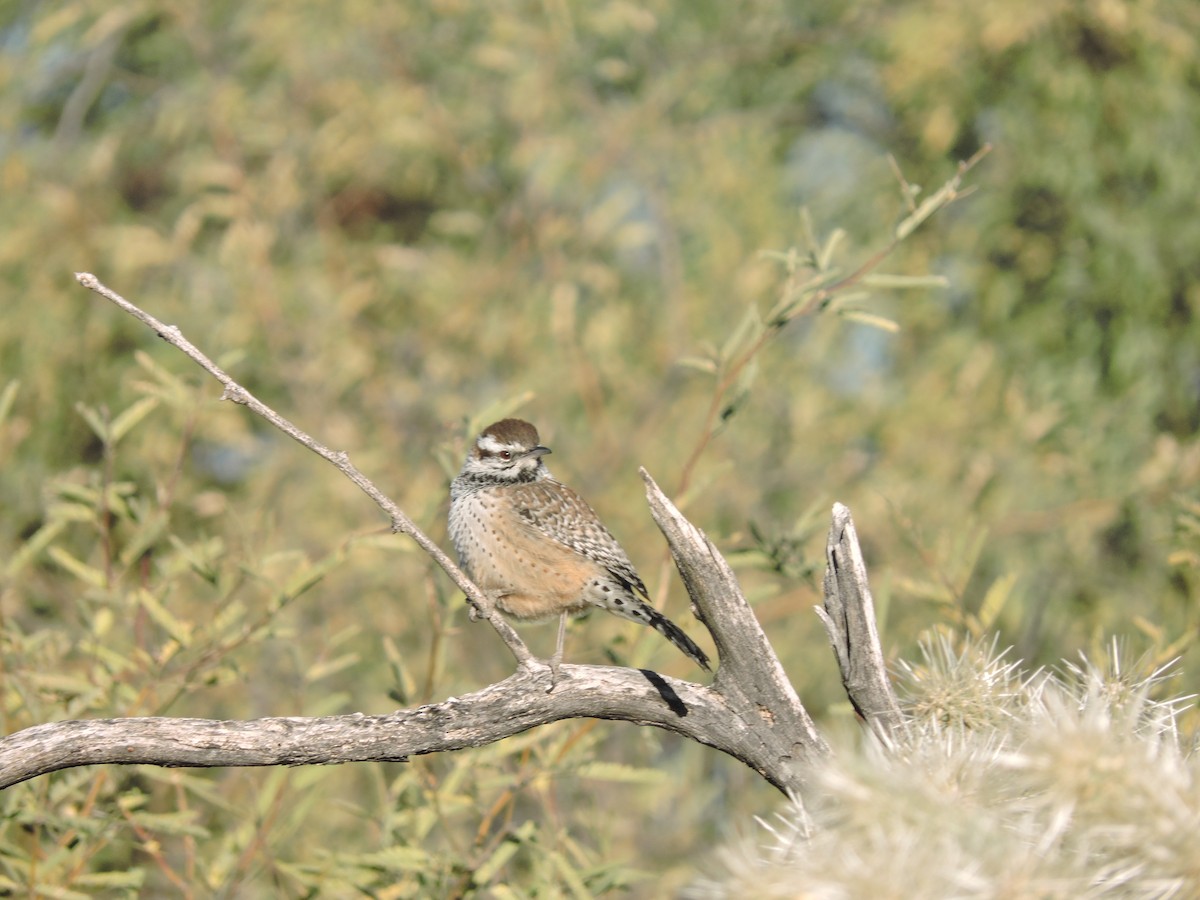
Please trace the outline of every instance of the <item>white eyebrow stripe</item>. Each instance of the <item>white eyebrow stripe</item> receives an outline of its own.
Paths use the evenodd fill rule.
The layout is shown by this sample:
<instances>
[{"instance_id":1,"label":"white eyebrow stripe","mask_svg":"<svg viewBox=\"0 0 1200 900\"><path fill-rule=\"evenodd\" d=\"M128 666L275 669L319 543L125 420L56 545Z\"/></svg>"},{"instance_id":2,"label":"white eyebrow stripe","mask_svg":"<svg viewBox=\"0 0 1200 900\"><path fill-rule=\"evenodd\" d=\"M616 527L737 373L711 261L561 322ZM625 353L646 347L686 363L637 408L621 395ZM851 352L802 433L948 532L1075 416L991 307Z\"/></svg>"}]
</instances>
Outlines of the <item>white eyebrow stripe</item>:
<instances>
[{"instance_id":1,"label":"white eyebrow stripe","mask_svg":"<svg viewBox=\"0 0 1200 900\"><path fill-rule=\"evenodd\" d=\"M502 443L490 434L484 434L479 437L477 441L477 446L482 450L492 453L496 453L508 446Z\"/></svg>"}]
</instances>

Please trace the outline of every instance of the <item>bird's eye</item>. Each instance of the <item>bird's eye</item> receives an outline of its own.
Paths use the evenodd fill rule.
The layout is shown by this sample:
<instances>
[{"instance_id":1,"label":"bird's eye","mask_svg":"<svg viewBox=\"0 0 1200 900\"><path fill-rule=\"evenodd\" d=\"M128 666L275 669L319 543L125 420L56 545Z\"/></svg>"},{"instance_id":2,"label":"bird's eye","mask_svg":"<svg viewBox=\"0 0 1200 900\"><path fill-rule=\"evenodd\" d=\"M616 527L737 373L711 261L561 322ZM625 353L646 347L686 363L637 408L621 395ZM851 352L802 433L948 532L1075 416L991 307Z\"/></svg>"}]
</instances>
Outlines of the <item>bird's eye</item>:
<instances>
[{"instance_id":1,"label":"bird's eye","mask_svg":"<svg viewBox=\"0 0 1200 900\"><path fill-rule=\"evenodd\" d=\"M506 461L511 460L512 456L511 452L507 450L501 450L498 454L501 459Z\"/></svg>"}]
</instances>

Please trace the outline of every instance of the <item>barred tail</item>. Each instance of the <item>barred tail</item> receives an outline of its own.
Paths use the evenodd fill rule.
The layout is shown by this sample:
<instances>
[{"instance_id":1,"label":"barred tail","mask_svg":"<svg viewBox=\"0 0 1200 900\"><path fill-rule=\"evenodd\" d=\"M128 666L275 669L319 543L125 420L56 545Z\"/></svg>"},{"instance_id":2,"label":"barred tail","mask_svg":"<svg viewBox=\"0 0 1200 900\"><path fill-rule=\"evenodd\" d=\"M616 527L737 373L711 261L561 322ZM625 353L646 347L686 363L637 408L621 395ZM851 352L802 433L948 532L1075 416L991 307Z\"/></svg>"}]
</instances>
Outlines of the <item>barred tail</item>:
<instances>
[{"instance_id":1,"label":"barred tail","mask_svg":"<svg viewBox=\"0 0 1200 900\"><path fill-rule=\"evenodd\" d=\"M648 625L658 632L706 671L711 671L708 657L682 629L665 616L647 604L636 598L626 598L625 603L620 606L608 606L611 611L625 618Z\"/></svg>"}]
</instances>

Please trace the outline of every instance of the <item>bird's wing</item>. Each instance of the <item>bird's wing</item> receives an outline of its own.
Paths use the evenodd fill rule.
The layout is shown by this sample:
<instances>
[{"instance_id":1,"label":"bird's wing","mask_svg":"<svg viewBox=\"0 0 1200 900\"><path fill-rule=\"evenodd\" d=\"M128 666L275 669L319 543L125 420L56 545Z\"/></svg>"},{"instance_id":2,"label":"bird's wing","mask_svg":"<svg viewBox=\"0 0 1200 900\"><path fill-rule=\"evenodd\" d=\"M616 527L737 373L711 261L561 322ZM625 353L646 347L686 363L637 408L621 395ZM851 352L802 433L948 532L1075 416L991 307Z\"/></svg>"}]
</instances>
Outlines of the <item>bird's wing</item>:
<instances>
[{"instance_id":1,"label":"bird's wing","mask_svg":"<svg viewBox=\"0 0 1200 900\"><path fill-rule=\"evenodd\" d=\"M646 588L625 551L583 498L566 486L551 480L543 480L511 486L515 509L520 520L532 529L581 555L602 565L613 575L644 596L648 596Z\"/></svg>"}]
</instances>

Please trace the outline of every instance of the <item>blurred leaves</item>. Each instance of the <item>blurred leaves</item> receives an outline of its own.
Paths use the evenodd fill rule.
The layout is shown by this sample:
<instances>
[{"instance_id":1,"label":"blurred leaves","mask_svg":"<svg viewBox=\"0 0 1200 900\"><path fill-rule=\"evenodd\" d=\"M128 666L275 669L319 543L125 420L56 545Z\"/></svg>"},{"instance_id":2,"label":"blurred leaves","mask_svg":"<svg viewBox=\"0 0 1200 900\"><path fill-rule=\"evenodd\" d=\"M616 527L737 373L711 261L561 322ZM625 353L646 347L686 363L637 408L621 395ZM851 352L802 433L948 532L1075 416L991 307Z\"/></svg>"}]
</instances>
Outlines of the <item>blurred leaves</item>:
<instances>
[{"instance_id":1,"label":"blurred leaves","mask_svg":"<svg viewBox=\"0 0 1200 900\"><path fill-rule=\"evenodd\" d=\"M824 720L842 699L832 668L811 664L825 512L836 498L854 508L886 625L884 642L904 658L931 626L1000 633L1034 664L1102 646L1114 630L1156 655L1187 649L1198 624L1194 501L1200 481L1200 364L1194 196L1200 6L1166 3L867 4L530 4L172 5L152 0L112 8L74 0L17 7L0 29L0 275L9 289L0 341L0 692L6 731L59 717L146 714L239 716L376 708L452 695L507 674L505 654L465 619L456 593L338 476L255 421L148 331L77 287L70 273L91 270L183 332L265 401L341 450L439 538L447 484L473 432L514 412L538 424L558 476L580 489L626 546L669 615L686 617L634 473L644 464L729 555L806 703ZM773 801L768 790L712 753L632 730L564 724L484 752L390 767L288 773L72 771L6 792L0 808L0 883L22 893L177 892L177 879L217 892L530 895L614 891L646 879L660 895L678 891L724 821ZM571 659L624 658L634 627L594 616L572 631ZM682 675L668 648L648 634L636 658ZM957 166L993 145L970 197ZM213 838L175 830L141 814L193 820ZM599 791L586 766L620 775ZM132 795L145 803L122 818L115 801Z\"/></svg>"}]
</instances>

